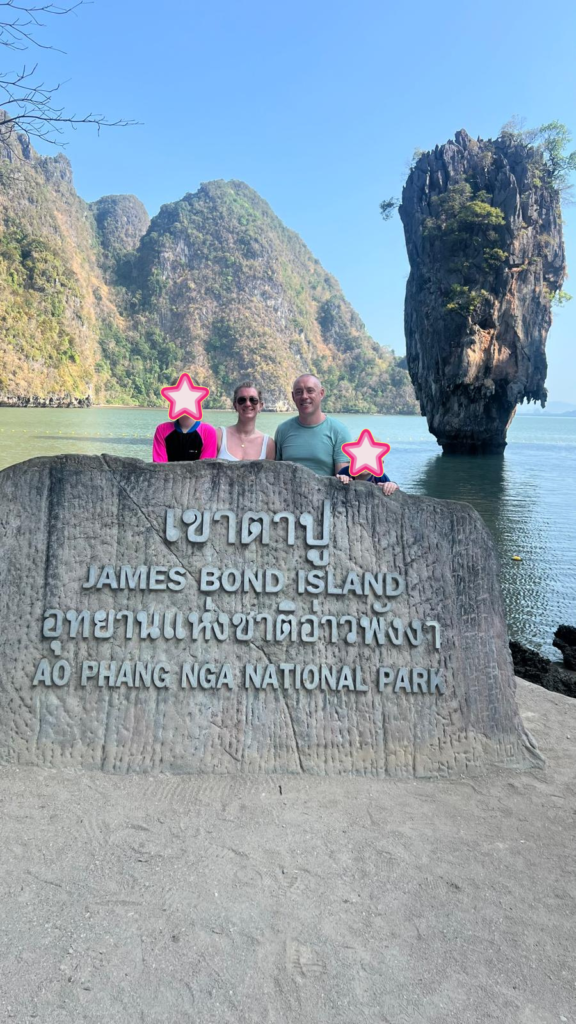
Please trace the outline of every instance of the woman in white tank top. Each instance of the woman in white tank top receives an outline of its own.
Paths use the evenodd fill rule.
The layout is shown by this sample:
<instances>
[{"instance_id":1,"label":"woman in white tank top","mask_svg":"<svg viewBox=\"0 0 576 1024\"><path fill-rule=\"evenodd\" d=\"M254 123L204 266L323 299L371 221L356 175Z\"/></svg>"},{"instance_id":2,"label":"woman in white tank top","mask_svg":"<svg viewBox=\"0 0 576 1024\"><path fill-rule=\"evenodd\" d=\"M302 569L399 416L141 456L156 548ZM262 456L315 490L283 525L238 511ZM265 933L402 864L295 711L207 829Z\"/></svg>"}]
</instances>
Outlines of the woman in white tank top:
<instances>
[{"instance_id":1,"label":"woman in white tank top","mask_svg":"<svg viewBox=\"0 0 576 1024\"><path fill-rule=\"evenodd\" d=\"M262 392L253 382L247 381L239 385L234 392L233 405L238 415L237 423L231 427L217 427L218 447L217 458L229 461L275 459L275 444L272 438L256 429L256 417L263 407Z\"/></svg>"}]
</instances>

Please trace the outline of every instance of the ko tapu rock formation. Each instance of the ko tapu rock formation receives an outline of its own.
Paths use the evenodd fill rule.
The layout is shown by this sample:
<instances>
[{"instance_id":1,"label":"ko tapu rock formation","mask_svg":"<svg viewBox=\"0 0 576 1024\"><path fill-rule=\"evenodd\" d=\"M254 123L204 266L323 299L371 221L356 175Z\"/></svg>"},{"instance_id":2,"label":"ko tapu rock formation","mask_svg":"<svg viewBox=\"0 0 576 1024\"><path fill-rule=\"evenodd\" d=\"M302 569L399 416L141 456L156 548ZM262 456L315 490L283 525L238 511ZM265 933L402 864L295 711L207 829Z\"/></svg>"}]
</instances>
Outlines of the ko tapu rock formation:
<instances>
[{"instance_id":1,"label":"ko tapu rock formation","mask_svg":"<svg viewBox=\"0 0 576 1024\"><path fill-rule=\"evenodd\" d=\"M526 144L517 133L508 132L493 141L474 140L460 130L452 141L418 156L405 183L399 212L404 226L410 269L405 302L405 322L408 370L430 430L446 452L496 452L505 448L507 429L519 403L525 400L546 403L546 341L551 322L551 301L563 282L566 272L558 187L540 149Z\"/></svg>"}]
</instances>

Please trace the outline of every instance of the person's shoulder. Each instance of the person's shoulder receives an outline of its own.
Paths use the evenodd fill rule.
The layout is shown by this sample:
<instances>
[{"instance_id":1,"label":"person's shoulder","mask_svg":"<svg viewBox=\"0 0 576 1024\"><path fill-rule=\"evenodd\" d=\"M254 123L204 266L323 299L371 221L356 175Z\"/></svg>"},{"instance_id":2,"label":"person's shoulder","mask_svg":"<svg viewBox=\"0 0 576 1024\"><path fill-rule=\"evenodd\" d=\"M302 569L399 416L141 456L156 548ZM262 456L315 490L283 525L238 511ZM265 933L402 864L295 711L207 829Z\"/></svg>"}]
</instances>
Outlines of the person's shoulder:
<instances>
[{"instance_id":1,"label":"person's shoulder","mask_svg":"<svg viewBox=\"0 0 576 1024\"><path fill-rule=\"evenodd\" d=\"M297 416L295 416L281 422L278 426L276 430L276 437L281 436L290 432L294 427L299 425L299 420Z\"/></svg>"},{"instance_id":2,"label":"person's shoulder","mask_svg":"<svg viewBox=\"0 0 576 1024\"><path fill-rule=\"evenodd\" d=\"M201 422L197 428L197 429L201 436L205 437L212 436L216 436L216 428L210 424Z\"/></svg>"},{"instance_id":3,"label":"person's shoulder","mask_svg":"<svg viewBox=\"0 0 576 1024\"><path fill-rule=\"evenodd\" d=\"M339 420L337 418L327 415L325 422L330 430L336 435L340 436L345 435L346 437L350 437L350 432L348 427Z\"/></svg>"},{"instance_id":4,"label":"person's shoulder","mask_svg":"<svg viewBox=\"0 0 576 1024\"><path fill-rule=\"evenodd\" d=\"M167 421L159 424L155 431L155 437L160 438L164 438L175 429L175 423L171 421Z\"/></svg>"}]
</instances>

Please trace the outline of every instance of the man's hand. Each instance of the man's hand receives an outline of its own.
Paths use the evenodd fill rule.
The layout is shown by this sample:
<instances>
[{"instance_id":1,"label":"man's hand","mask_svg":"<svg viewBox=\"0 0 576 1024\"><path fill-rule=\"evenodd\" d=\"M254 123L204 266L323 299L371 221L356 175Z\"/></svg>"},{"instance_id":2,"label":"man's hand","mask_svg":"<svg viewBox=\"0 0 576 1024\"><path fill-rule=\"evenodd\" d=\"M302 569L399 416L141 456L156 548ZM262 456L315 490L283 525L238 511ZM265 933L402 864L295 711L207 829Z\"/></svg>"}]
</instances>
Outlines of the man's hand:
<instances>
[{"instance_id":1,"label":"man's hand","mask_svg":"<svg viewBox=\"0 0 576 1024\"><path fill-rule=\"evenodd\" d=\"M382 489L383 493L386 495L390 495L399 489L399 485L391 481L386 482L377 484L378 487Z\"/></svg>"}]
</instances>

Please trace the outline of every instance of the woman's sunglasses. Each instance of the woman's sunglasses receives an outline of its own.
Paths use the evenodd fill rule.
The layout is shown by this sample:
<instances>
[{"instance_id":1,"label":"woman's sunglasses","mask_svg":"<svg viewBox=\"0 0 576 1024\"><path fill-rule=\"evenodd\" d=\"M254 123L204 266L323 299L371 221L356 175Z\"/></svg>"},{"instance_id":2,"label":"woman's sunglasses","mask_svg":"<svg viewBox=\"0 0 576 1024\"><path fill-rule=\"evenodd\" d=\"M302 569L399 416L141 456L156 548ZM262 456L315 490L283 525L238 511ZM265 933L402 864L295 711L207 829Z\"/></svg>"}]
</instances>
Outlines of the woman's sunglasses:
<instances>
[{"instance_id":1,"label":"woman's sunglasses","mask_svg":"<svg viewBox=\"0 0 576 1024\"><path fill-rule=\"evenodd\" d=\"M258 405L260 401L258 397L252 396L240 396L236 399L237 405L243 405L249 402L254 406Z\"/></svg>"}]
</instances>

